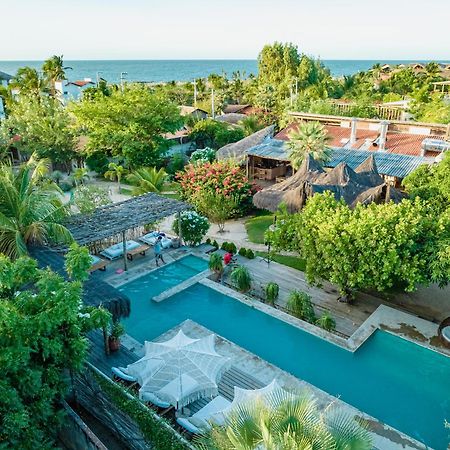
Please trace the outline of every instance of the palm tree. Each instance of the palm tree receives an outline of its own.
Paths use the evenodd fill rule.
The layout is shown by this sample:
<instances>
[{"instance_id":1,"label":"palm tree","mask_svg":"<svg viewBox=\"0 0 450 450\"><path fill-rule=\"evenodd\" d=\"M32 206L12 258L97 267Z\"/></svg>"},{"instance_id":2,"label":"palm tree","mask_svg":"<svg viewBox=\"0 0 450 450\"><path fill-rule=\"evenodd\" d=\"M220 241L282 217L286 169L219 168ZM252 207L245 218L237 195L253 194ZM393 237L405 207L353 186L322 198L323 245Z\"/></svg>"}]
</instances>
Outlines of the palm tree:
<instances>
[{"instance_id":1,"label":"palm tree","mask_svg":"<svg viewBox=\"0 0 450 450\"><path fill-rule=\"evenodd\" d=\"M154 166L149 168L143 168L139 169L128 175L127 179L131 184L135 186L133 189L133 195L141 195L150 192L161 192L167 179L167 174L163 168L157 170Z\"/></svg>"},{"instance_id":2,"label":"palm tree","mask_svg":"<svg viewBox=\"0 0 450 450\"><path fill-rule=\"evenodd\" d=\"M33 157L27 164L21 167L19 171L15 171L11 166L6 164L0 165L0 252L14 259L27 253L27 245L32 244L42 244L51 241L57 243L67 243L73 241L70 232L61 223L62 219L67 215L68 211L62 202L62 192L55 183L45 178L48 171L47 161L43 160L36 162Z\"/></svg>"},{"instance_id":3,"label":"palm tree","mask_svg":"<svg viewBox=\"0 0 450 450\"><path fill-rule=\"evenodd\" d=\"M254 400L238 406L227 416L223 425L212 425L211 430L197 441L199 448L213 450L311 450L370 450L372 446L370 435L365 426L359 423L351 416L343 413L331 404L321 412L312 396L296 395L282 391L276 391L264 401Z\"/></svg>"},{"instance_id":4,"label":"palm tree","mask_svg":"<svg viewBox=\"0 0 450 450\"><path fill-rule=\"evenodd\" d=\"M120 195L121 191L121 181L122 177L129 171L120 165L115 163L109 163L108 167L109 171L105 172L104 177L111 180L112 181L117 180L118 186L118 192Z\"/></svg>"},{"instance_id":5,"label":"palm tree","mask_svg":"<svg viewBox=\"0 0 450 450\"><path fill-rule=\"evenodd\" d=\"M21 94L32 94L30 95L40 96L41 93L48 91L48 84L47 80L41 77L36 69L29 67L23 67L18 69L16 75L11 81L9 85L12 88L17 88Z\"/></svg>"},{"instance_id":6,"label":"palm tree","mask_svg":"<svg viewBox=\"0 0 450 450\"><path fill-rule=\"evenodd\" d=\"M80 184L82 184L89 179L88 169L82 167L74 169L73 178L77 187Z\"/></svg>"},{"instance_id":7,"label":"palm tree","mask_svg":"<svg viewBox=\"0 0 450 450\"><path fill-rule=\"evenodd\" d=\"M300 124L297 130L292 130L289 134L289 139L288 146L290 150L289 155L292 167L297 171L305 157L309 154L317 161L321 163L324 163L328 161L330 157L330 151L327 145L327 143L330 139L324 127L318 122L305 122Z\"/></svg>"},{"instance_id":8,"label":"palm tree","mask_svg":"<svg viewBox=\"0 0 450 450\"><path fill-rule=\"evenodd\" d=\"M257 116L253 115L251 115L243 119L238 123L242 128L243 129L246 136L249 136L254 133L263 128L265 126L259 120Z\"/></svg>"},{"instance_id":9,"label":"palm tree","mask_svg":"<svg viewBox=\"0 0 450 450\"><path fill-rule=\"evenodd\" d=\"M51 94L54 97L56 93L55 86L55 81L65 79L66 76L65 71L72 68L64 65L63 55L59 56L55 55L45 61L42 67L44 73L50 84Z\"/></svg>"}]
</instances>

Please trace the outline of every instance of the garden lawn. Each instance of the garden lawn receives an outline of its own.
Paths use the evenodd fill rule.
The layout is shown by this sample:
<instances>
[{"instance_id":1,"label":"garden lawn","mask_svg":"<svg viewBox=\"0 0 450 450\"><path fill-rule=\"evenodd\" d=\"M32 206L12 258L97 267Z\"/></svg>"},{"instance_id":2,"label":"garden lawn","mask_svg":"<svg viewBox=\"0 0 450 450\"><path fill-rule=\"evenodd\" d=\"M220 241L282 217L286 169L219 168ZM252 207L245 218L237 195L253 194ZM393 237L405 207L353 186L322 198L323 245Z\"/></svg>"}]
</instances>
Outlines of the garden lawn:
<instances>
[{"instance_id":1,"label":"garden lawn","mask_svg":"<svg viewBox=\"0 0 450 450\"><path fill-rule=\"evenodd\" d=\"M264 244L264 235L268 228L273 224L274 216L272 215L266 215L264 216L254 217L246 221L245 225L248 237L251 242L259 244Z\"/></svg>"},{"instance_id":2,"label":"garden lawn","mask_svg":"<svg viewBox=\"0 0 450 450\"><path fill-rule=\"evenodd\" d=\"M274 254L275 255L271 255L271 260L272 260L278 263L304 272L306 267L306 261L298 257L294 256ZM267 252L256 251L256 255L267 259Z\"/></svg>"}]
</instances>

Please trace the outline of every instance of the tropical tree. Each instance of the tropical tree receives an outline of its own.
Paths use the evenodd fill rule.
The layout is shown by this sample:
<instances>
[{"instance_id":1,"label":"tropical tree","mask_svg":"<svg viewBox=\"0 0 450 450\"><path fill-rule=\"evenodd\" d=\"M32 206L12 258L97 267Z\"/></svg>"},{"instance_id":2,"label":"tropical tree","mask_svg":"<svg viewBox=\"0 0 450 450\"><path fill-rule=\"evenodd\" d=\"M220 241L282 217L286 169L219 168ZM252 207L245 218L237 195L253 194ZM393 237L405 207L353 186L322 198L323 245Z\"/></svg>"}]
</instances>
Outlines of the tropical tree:
<instances>
[{"instance_id":1,"label":"tropical tree","mask_svg":"<svg viewBox=\"0 0 450 450\"><path fill-rule=\"evenodd\" d=\"M351 415L345 413L332 404L322 410L318 405L315 399L303 393L289 393L285 391L276 391L265 400L251 400L238 406L226 416L223 426L214 424L204 437L199 438L198 443L199 448L207 450L255 450L259 449L282 450L370 450L372 446L371 438L366 426Z\"/></svg>"},{"instance_id":2,"label":"tropical tree","mask_svg":"<svg viewBox=\"0 0 450 450\"><path fill-rule=\"evenodd\" d=\"M127 179L134 187L132 191L133 195L141 195L150 192L161 192L167 179L167 174L163 168L161 168L158 170L154 167L150 167L148 168L142 168L135 171L128 175Z\"/></svg>"},{"instance_id":3,"label":"tropical tree","mask_svg":"<svg viewBox=\"0 0 450 450\"><path fill-rule=\"evenodd\" d=\"M86 248L72 247L68 254L66 266L72 282L65 281L63 277L47 269L39 270L35 260L25 257L12 261L0 254L0 364L2 371L0 386L0 441L4 449L48 449L56 447L56 435L63 423L64 414L60 405L69 388L68 373L74 374L82 368L87 354L88 344L85 333L110 321L110 314L104 309L82 306L82 282L92 261Z\"/></svg>"},{"instance_id":4,"label":"tropical tree","mask_svg":"<svg viewBox=\"0 0 450 450\"><path fill-rule=\"evenodd\" d=\"M353 297L355 290L370 289L385 291L395 286L406 291L413 291L420 285L426 285L433 282L444 285L450 281L450 215L447 210L442 215L436 214L436 206L417 198L413 200L404 200L398 204L391 203L383 204L358 205L352 210L342 201L337 201L331 191L323 194L317 194L310 198L301 212L293 215L285 215L277 222L277 229L266 233L274 248L297 251L306 261L306 274L309 281L320 283L324 278L339 286L342 301L350 301Z\"/></svg>"},{"instance_id":5,"label":"tropical tree","mask_svg":"<svg viewBox=\"0 0 450 450\"><path fill-rule=\"evenodd\" d=\"M12 145L27 154L35 153L41 158L50 158L53 162L65 165L68 170L70 168L72 159L76 156L76 137L72 125L72 121L66 109L56 100L48 96L39 97L27 95L28 96L20 96L19 100L11 103L8 112L8 116L0 125L0 140L7 145Z\"/></svg>"},{"instance_id":6,"label":"tropical tree","mask_svg":"<svg viewBox=\"0 0 450 450\"><path fill-rule=\"evenodd\" d=\"M70 242L72 238L70 232L60 223L68 212L61 200L62 193L55 183L44 177L48 170L43 160L36 162L32 159L29 163L20 168L17 172L10 166L5 164L0 166L0 252L14 259L27 253L27 246L31 244L42 244L48 242Z\"/></svg>"},{"instance_id":7,"label":"tropical tree","mask_svg":"<svg viewBox=\"0 0 450 450\"><path fill-rule=\"evenodd\" d=\"M97 95L93 98L87 98L80 102L73 102L69 107L76 119L76 125L85 131L88 141L85 148L88 154L99 152L124 160L127 167L135 168L143 166L154 166L160 164L169 147L169 141L164 138L165 134L179 129L183 122L177 106L160 93L154 93L145 86L137 85L127 85L123 92L119 90L111 92L109 96Z\"/></svg>"},{"instance_id":8,"label":"tropical tree","mask_svg":"<svg viewBox=\"0 0 450 450\"><path fill-rule=\"evenodd\" d=\"M76 188L73 193L73 203L79 211L79 212L83 214L87 214L92 213L96 209L111 203L111 199L106 191L100 187L92 185L87 186L83 185Z\"/></svg>"},{"instance_id":9,"label":"tropical tree","mask_svg":"<svg viewBox=\"0 0 450 450\"><path fill-rule=\"evenodd\" d=\"M84 167L79 167L74 170L72 177L76 185L76 186L83 185L90 178L89 176L88 169Z\"/></svg>"},{"instance_id":10,"label":"tropical tree","mask_svg":"<svg viewBox=\"0 0 450 450\"><path fill-rule=\"evenodd\" d=\"M296 170L298 170L306 156L309 154L318 162L323 163L329 160L330 156L330 152L327 143L329 141L329 137L323 126L317 122L305 122L298 125L298 130L292 130L289 134L289 140L288 144L289 150L289 156L292 167Z\"/></svg>"},{"instance_id":11,"label":"tropical tree","mask_svg":"<svg viewBox=\"0 0 450 450\"><path fill-rule=\"evenodd\" d=\"M111 162L108 166L108 170L104 173L104 177L113 181L117 179L118 187L118 192L120 195L121 191L121 181L122 177L128 173L128 170L126 169L121 165Z\"/></svg>"},{"instance_id":12,"label":"tropical tree","mask_svg":"<svg viewBox=\"0 0 450 450\"><path fill-rule=\"evenodd\" d=\"M55 81L66 79L65 71L71 67L64 67L63 56L55 55L45 61L42 67L43 72L48 81L50 85L50 91L52 96L55 97L56 93L55 86Z\"/></svg>"},{"instance_id":13,"label":"tropical tree","mask_svg":"<svg viewBox=\"0 0 450 450\"><path fill-rule=\"evenodd\" d=\"M246 136L248 136L256 132L264 127L264 124L262 123L261 122L257 116L251 115L253 116L248 116L239 122L239 126L243 129Z\"/></svg>"},{"instance_id":14,"label":"tropical tree","mask_svg":"<svg viewBox=\"0 0 450 450\"><path fill-rule=\"evenodd\" d=\"M15 76L14 76L9 85L11 88L19 90L21 96L28 95L40 97L42 93L46 93L49 89L48 82L45 78L41 77L36 69L27 66L18 69Z\"/></svg>"}]
</instances>

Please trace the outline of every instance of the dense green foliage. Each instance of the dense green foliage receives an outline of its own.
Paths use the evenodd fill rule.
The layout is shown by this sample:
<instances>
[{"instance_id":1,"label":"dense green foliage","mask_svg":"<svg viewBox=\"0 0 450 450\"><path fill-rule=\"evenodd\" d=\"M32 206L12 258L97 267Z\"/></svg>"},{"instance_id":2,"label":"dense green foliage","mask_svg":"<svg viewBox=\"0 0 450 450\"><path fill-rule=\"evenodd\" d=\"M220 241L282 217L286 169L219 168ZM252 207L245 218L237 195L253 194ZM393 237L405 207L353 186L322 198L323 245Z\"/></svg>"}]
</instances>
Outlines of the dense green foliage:
<instances>
[{"instance_id":1,"label":"dense green foliage","mask_svg":"<svg viewBox=\"0 0 450 450\"><path fill-rule=\"evenodd\" d=\"M264 288L265 295L267 303L274 305L275 301L278 297L279 293L279 286L277 283L273 282L269 282Z\"/></svg>"},{"instance_id":2,"label":"dense green foliage","mask_svg":"<svg viewBox=\"0 0 450 450\"><path fill-rule=\"evenodd\" d=\"M289 312L295 316L301 319L309 322L314 323L316 319L315 313L313 308L311 300L311 296L304 292L295 290L289 293L286 307Z\"/></svg>"},{"instance_id":3,"label":"dense green foliage","mask_svg":"<svg viewBox=\"0 0 450 450\"><path fill-rule=\"evenodd\" d=\"M121 181L124 175L128 174L128 170L121 165L113 162L108 163L108 170L103 173L104 177L113 181L117 181L118 187L118 192L120 195L121 191Z\"/></svg>"},{"instance_id":4,"label":"dense green foliage","mask_svg":"<svg viewBox=\"0 0 450 450\"><path fill-rule=\"evenodd\" d=\"M35 152L39 158L48 158L55 162L67 165L75 155L76 140L71 125L71 120L67 111L59 101L47 96L39 97L28 95L24 95L10 105L8 116L0 125L0 143L5 147L14 146L29 156Z\"/></svg>"},{"instance_id":5,"label":"dense green foliage","mask_svg":"<svg viewBox=\"0 0 450 450\"><path fill-rule=\"evenodd\" d=\"M217 273L221 273L223 270L223 260L222 256L218 253L212 253L210 256L208 266L210 270Z\"/></svg>"},{"instance_id":6,"label":"dense green foliage","mask_svg":"<svg viewBox=\"0 0 450 450\"><path fill-rule=\"evenodd\" d=\"M382 291L399 285L408 291L414 290L420 283L426 285L432 282L446 284L450 278L450 258L448 258L448 247L450 228L450 214L444 214L437 216L434 209L428 204L418 198L414 200L404 200L400 203L358 205L352 210L343 202L336 201L332 193L316 194L309 200L304 209L299 213L282 217L274 232L268 232L268 237L276 249L285 249L297 251L306 261L306 274L309 281L318 283L322 279L327 279L339 286L343 298L350 299L354 290L371 288Z\"/></svg>"},{"instance_id":7,"label":"dense green foliage","mask_svg":"<svg viewBox=\"0 0 450 450\"><path fill-rule=\"evenodd\" d=\"M163 137L164 133L174 132L183 124L177 106L160 94L154 94L144 86L130 85L123 92L118 90L113 92L110 96L97 95L92 99L87 99L71 105L70 110L75 115L78 128L87 134L89 139L86 148L87 153L92 153L101 151L108 155L121 158L132 168L143 166L154 166L160 164L168 148L168 141Z\"/></svg>"},{"instance_id":8,"label":"dense green foliage","mask_svg":"<svg viewBox=\"0 0 450 450\"><path fill-rule=\"evenodd\" d=\"M320 407L315 399L304 393L290 393L283 391L278 391L269 396L265 402L254 400L239 405L227 416L223 425L213 425L210 431L203 437L199 438L199 448L206 450L228 450L237 449L254 450L258 449L289 450L311 449L320 450L370 450L372 446L371 438L366 426L351 415L346 414L331 404L324 408Z\"/></svg>"},{"instance_id":9,"label":"dense green foliage","mask_svg":"<svg viewBox=\"0 0 450 450\"><path fill-rule=\"evenodd\" d=\"M209 229L210 225L207 218L194 211L184 211L180 213L181 225L178 216L175 219L172 226L172 229L178 236L181 228L181 238L189 245L194 246L200 244L205 235Z\"/></svg>"},{"instance_id":10,"label":"dense green foliage","mask_svg":"<svg viewBox=\"0 0 450 450\"><path fill-rule=\"evenodd\" d=\"M75 281L69 282L49 270L38 270L34 260L24 257L12 262L4 256L0 256L0 364L2 371L0 382L0 440L3 448L44 449L54 448L54 440L63 418L58 404L64 397L69 385L68 372L76 372L82 368L88 346L84 333L109 321L109 314L104 310L81 306L82 287L81 282L91 262L85 258L87 250L73 247L68 256L67 267ZM84 254L76 256L80 251Z\"/></svg>"},{"instance_id":11,"label":"dense green foliage","mask_svg":"<svg viewBox=\"0 0 450 450\"><path fill-rule=\"evenodd\" d=\"M232 282L239 291L243 293L248 292L251 288L251 276L249 270L244 266L235 266L232 271L230 276Z\"/></svg>"},{"instance_id":12,"label":"dense green foliage","mask_svg":"<svg viewBox=\"0 0 450 450\"><path fill-rule=\"evenodd\" d=\"M208 147L204 147L206 148L196 150L191 154L190 161L193 164L202 164L208 162L210 163L214 161L216 157L216 153L215 150Z\"/></svg>"},{"instance_id":13,"label":"dense green foliage","mask_svg":"<svg viewBox=\"0 0 450 450\"><path fill-rule=\"evenodd\" d=\"M13 258L27 254L27 245L34 244L42 244L50 242L70 242L72 238L69 231L60 223L67 214L67 209L61 201L61 192L57 185L44 177L47 173L46 161L35 162L32 158L27 164L23 166L17 171L8 165L0 165L0 252Z\"/></svg>"},{"instance_id":14,"label":"dense green foliage","mask_svg":"<svg viewBox=\"0 0 450 450\"><path fill-rule=\"evenodd\" d=\"M132 191L133 195L140 195L151 192L155 192L158 193L162 191L166 182L168 177L167 174L163 168L157 169L154 167L144 167L136 170L127 176L127 180L133 187Z\"/></svg>"},{"instance_id":15,"label":"dense green foliage","mask_svg":"<svg viewBox=\"0 0 450 450\"><path fill-rule=\"evenodd\" d=\"M170 427L169 423L167 427L162 423L166 420L156 416L154 412L150 410L137 398L128 396L126 392L121 386L108 380L99 375L94 372L94 376L104 395L121 411L129 416L138 426L144 437L152 448L168 450L185 450L187 447L181 440L179 435Z\"/></svg>"},{"instance_id":16,"label":"dense green foliage","mask_svg":"<svg viewBox=\"0 0 450 450\"><path fill-rule=\"evenodd\" d=\"M212 119L207 119L196 122L189 135L191 140L195 143L197 148L202 148L209 147L216 150L226 145L237 141L245 137L243 129L239 128L233 127L225 123L216 121Z\"/></svg>"}]
</instances>

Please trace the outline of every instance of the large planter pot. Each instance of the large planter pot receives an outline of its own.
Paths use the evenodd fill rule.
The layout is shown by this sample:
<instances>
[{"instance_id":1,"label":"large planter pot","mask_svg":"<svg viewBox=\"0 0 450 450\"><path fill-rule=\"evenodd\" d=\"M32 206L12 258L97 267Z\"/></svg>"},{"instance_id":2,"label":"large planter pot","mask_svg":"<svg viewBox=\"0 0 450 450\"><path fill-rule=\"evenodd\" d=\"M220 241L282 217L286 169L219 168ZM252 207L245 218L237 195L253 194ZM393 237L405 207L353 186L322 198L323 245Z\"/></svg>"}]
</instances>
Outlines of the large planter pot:
<instances>
[{"instance_id":1,"label":"large planter pot","mask_svg":"<svg viewBox=\"0 0 450 450\"><path fill-rule=\"evenodd\" d=\"M108 340L108 344L110 352L115 352L119 350L120 348L120 340L119 338L115 338L111 336L109 336Z\"/></svg>"}]
</instances>

